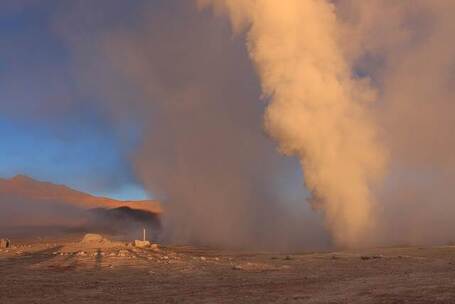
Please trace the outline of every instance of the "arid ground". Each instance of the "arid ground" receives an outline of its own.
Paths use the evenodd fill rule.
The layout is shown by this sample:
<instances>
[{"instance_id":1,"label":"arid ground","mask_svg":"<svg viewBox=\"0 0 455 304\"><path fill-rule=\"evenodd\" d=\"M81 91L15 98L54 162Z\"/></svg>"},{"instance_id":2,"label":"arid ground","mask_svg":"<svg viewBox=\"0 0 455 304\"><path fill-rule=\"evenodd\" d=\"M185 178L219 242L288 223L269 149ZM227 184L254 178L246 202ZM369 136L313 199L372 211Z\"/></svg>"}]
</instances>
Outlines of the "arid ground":
<instances>
[{"instance_id":1,"label":"arid ground","mask_svg":"<svg viewBox=\"0 0 455 304\"><path fill-rule=\"evenodd\" d=\"M0 303L10 304L23 303L455 303L455 246L424 248L408 247L396 248L382 248L354 251L322 252L305 252L281 254L252 252L235 252L178 246L141 249L119 242L92 244L80 243L81 235L56 239L38 239L16 242L14 247L0 251Z\"/></svg>"}]
</instances>

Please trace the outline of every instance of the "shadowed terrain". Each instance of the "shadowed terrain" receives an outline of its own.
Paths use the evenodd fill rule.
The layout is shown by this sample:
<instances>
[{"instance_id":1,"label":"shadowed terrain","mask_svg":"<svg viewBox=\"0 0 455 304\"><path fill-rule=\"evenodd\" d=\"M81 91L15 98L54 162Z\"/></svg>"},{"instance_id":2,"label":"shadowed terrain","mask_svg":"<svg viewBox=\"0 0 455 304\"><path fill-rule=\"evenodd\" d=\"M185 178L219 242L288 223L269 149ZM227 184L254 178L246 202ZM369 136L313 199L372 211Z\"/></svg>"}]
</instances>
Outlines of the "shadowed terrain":
<instances>
[{"instance_id":1,"label":"shadowed terrain","mask_svg":"<svg viewBox=\"0 0 455 304\"><path fill-rule=\"evenodd\" d=\"M113 208L114 209L99 208L88 210L88 221L86 225L87 231L91 231L107 233L115 235L121 235L128 238L138 238L142 229L146 229L147 234L153 234L153 239L157 239L157 235L161 230L161 223L159 215L146 210L134 209L124 206L123 207Z\"/></svg>"}]
</instances>

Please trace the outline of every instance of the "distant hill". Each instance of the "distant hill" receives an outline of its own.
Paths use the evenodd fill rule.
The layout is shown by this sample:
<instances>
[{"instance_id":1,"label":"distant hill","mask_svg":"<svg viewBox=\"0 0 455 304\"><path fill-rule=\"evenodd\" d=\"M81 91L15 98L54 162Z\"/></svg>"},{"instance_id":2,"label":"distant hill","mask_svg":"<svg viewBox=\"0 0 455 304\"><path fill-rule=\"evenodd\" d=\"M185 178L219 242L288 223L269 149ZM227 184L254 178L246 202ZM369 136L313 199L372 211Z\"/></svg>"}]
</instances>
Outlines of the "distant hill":
<instances>
[{"instance_id":1,"label":"distant hill","mask_svg":"<svg viewBox=\"0 0 455 304\"><path fill-rule=\"evenodd\" d=\"M161 229L161 221L159 215L151 212L139 209L133 209L129 207L120 207L111 209L101 208L89 209L87 218L86 227L89 227L91 231L94 231L120 235L136 238L140 238L143 228L146 229L148 238L152 238L156 240L160 233Z\"/></svg>"},{"instance_id":2,"label":"distant hill","mask_svg":"<svg viewBox=\"0 0 455 304\"><path fill-rule=\"evenodd\" d=\"M27 176L19 175L9 179L4 179L0 178L0 196L4 199L9 197L14 198L19 198L28 199L31 201L47 201L58 202L65 205L88 209L100 207L109 208L116 208L126 206L135 209L139 209L158 214L162 212L160 202L152 200L132 201L122 201L103 197L99 197L75 190L64 185L60 185L47 182L38 181Z\"/></svg>"},{"instance_id":3,"label":"distant hill","mask_svg":"<svg viewBox=\"0 0 455 304\"><path fill-rule=\"evenodd\" d=\"M8 228L22 229L28 232L38 229L32 227L61 227L79 229L107 228L121 233L124 226L124 230L138 227L144 224L154 230L160 226L159 220L162 209L160 203L154 200L132 201L124 201L95 196L72 189L64 185L59 185L47 182L38 181L27 176L19 175L10 179L0 179L0 234L12 230Z\"/></svg>"}]
</instances>

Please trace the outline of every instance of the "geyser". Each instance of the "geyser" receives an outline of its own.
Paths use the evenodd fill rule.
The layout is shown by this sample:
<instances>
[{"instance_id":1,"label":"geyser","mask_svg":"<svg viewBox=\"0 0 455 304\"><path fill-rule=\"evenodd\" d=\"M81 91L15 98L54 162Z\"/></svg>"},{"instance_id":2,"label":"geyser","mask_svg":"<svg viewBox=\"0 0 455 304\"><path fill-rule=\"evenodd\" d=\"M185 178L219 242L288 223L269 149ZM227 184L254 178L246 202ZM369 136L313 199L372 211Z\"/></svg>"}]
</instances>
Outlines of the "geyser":
<instances>
[{"instance_id":1,"label":"geyser","mask_svg":"<svg viewBox=\"0 0 455 304\"><path fill-rule=\"evenodd\" d=\"M351 70L339 44L339 27L334 6L328 1L308 1L292 0L284 1L264 0L257 1L228 0L224 1L199 1L202 5L211 3L217 12L227 12L236 31L247 30L247 43L250 56L255 64L261 80L263 94L270 98L265 115L265 129L279 144L280 151L285 154L298 156L305 176L306 185L312 193L314 202L323 212L336 243L343 246L357 245L365 240L374 222L371 210L375 200L370 190L371 185L379 181L383 174L386 160L384 150L377 138L377 128L371 117L369 106L375 99L375 93L365 80L351 77Z\"/></svg>"}]
</instances>

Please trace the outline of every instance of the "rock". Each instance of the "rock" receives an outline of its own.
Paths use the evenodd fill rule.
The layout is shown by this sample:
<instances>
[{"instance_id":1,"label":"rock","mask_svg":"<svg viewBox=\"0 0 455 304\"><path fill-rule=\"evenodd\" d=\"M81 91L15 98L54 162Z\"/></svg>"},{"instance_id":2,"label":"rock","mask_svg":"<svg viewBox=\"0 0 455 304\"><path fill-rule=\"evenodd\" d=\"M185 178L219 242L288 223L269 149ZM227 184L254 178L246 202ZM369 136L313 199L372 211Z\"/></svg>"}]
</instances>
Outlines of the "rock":
<instances>
[{"instance_id":1,"label":"rock","mask_svg":"<svg viewBox=\"0 0 455 304\"><path fill-rule=\"evenodd\" d=\"M145 241L135 240L133 243L134 246L140 248L150 247L151 243L149 241Z\"/></svg>"},{"instance_id":2,"label":"rock","mask_svg":"<svg viewBox=\"0 0 455 304\"><path fill-rule=\"evenodd\" d=\"M151 244L150 247L151 249L156 251L160 249L159 248L158 244Z\"/></svg>"},{"instance_id":3,"label":"rock","mask_svg":"<svg viewBox=\"0 0 455 304\"><path fill-rule=\"evenodd\" d=\"M102 235L96 234L85 234L85 235L81 241L83 243L89 243L98 242L98 243L107 241Z\"/></svg>"},{"instance_id":4,"label":"rock","mask_svg":"<svg viewBox=\"0 0 455 304\"><path fill-rule=\"evenodd\" d=\"M4 249L12 247L11 246L11 241L8 239L0 239L0 248Z\"/></svg>"},{"instance_id":5,"label":"rock","mask_svg":"<svg viewBox=\"0 0 455 304\"><path fill-rule=\"evenodd\" d=\"M125 257L129 256L129 251L127 250L122 250L124 249L120 250L119 249L117 256L121 257Z\"/></svg>"}]
</instances>

